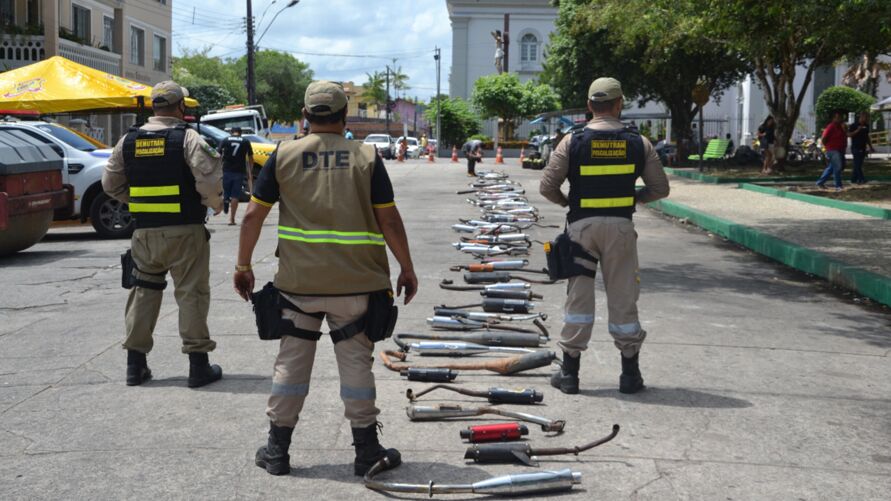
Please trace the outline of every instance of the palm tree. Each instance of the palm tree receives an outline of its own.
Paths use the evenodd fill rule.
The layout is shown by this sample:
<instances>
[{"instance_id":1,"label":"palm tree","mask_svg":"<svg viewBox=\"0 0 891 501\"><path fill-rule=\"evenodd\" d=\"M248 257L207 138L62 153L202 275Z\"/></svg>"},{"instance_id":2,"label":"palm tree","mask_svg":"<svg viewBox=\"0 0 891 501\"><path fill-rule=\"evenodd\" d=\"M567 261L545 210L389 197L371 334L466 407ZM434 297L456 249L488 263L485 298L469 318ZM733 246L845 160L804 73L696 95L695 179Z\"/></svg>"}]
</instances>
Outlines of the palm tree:
<instances>
[{"instance_id":1,"label":"palm tree","mask_svg":"<svg viewBox=\"0 0 891 501\"><path fill-rule=\"evenodd\" d=\"M393 69L390 77L394 88L397 95L401 92L403 94L403 98L406 90L410 89L410 86L406 83L409 79L408 75L402 72L401 66Z\"/></svg>"},{"instance_id":2,"label":"palm tree","mask_svg":"<svg viewBox=\"0 0 891 501\"><path fill-rule=\"evenodd\" d=\"M366 73L368 80L364 85L364 89L361 95L364 102L374 106L378 110L382 109L387 101L387 95L385 87L386 83L384 74L376 70L373 74Z\"/></svg>"}]
</instances>

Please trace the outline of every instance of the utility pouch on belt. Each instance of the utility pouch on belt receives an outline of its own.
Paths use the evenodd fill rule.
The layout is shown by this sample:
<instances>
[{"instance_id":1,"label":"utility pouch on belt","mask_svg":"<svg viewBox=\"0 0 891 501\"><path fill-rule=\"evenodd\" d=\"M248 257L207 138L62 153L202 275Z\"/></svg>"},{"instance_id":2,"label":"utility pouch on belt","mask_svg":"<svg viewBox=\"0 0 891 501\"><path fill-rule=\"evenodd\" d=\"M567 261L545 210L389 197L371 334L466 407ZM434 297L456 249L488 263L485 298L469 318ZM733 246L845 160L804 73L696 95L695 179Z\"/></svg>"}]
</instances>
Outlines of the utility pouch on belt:
<instances>
[{"instance_id":1,"label":"utility pouch on belt","mask_svg":"<svg viewBox=\"0 0 891 501\"><path fill-rule=\"evenodd\" d=\"M377 342L389 338L392 334L395 327L398 316L398 308L394 304L394 295L392 290L388 289L375 292L369 294L368 310L365 317L365 333L371 342Z\"/></svg>"},{"instance_id":2,"label":"utility pouch on belt","mask_svg":"<svg viewBox=\"0 0 891 501\"><path fill-rule=\"evenodd\" d=\"M251 300L256 319L259 338L262 340L273 340L282 338L282 331L281 327L282 315L281 296L279 290L275 288L272 282L268 282L260 291L251 294Z\"/></svg>"},{"instance_id":3,"label":"utility pouch on belt","mask_svg":"<svg viewBox=\"0 0 891 501\"><path fill-rule=\"evenodd\" d=\"M122 268L121 286L126 289L130 289L134 287L141 287L156 290L164 290L166 287L166 280L163 282L154 282L143 280L137 277L136 273L138 272L143 274L164 277L165 274L153 274L142 272L137 268L130 249L128 249L125 253L120 256Z\"/></svg>"},{"instance_id":4,"label":"utility pouch on belt","mask_svg":"<svg viewBox=\"0 0 891 501\"><path fill-rule=\"evenodd\" d=\"M585 251L581 245L571 240L568 233L564 231L553 241L544 244L550 280L567 279L576 276L588 276L592 278L596 277L596 267L598 260ZM595 269L589 269L575 262L576 257L590 262Z\"/></svg>"}]
</instances>

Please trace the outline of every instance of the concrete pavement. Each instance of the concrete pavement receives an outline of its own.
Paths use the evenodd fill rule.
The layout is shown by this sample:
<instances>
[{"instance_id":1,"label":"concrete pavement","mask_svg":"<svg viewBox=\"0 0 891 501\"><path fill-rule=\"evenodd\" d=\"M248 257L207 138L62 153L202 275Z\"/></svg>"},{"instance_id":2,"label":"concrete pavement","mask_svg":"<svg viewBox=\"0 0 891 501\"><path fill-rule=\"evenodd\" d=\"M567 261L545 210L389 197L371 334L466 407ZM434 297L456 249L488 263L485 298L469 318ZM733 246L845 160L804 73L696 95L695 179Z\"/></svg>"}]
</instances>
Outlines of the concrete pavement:
<instances>
[{"instance_id":1,"label":"concrete pavement","mask_svg":"<svg viewBox=\"0 0 891 501\"><path fill-rule=\"evenodd\" d=\"M520 409L568 422L565 434L549 438L532 425L529 440L536 446L572 446L603 436L614 422L624 427L616 440L584 454L542 461L542 468L571 468L584 474L582 484L561 499L884 499L891 488L891 318L885 309L862 307L821 283L643 209L637 215L643 286L640 309L649 336L640 359L648 390L632 397L618 394L619 355L606 332L605 307L598 312L594 340L582 363L583 394L568 397L548 387L544 368L524 377L506 378L486 373L462 373L458 381L472 388L529 386L545 392L544 406ZM96 240L90 228L53 229L43 243L0 263L3 291L0 295L0 499L160 499L379 498L352 476L349 424L343 420L333 353L326 338L319 347L310 395L291 449L293 473L276 479L253 465L254 450L266 439L265 405L276 345L257 340L250 308L235 295L230 284L238 232L219 217L213 223L211 332L220 345L210 358L224 367L224 380L199 390L186 389L187 358L180 353L172 288L168 288L149 363L157 379L139 388L123 385L125 354L120 348L126 292L119 288L119 256L128 242ZM434 165L416 161L389 165L422 285L415 303L401 310L398 332L423 331L433 305L472 298L474 293L441 292L435 284L443 277L457 278L447 265L470 261L447 245L457 239L447 226L475 211L453 192L466 184L462 166L439 159ZM406 383L379 363L375 364L384 445L400 448L407 464L383 477L419 483L476 480L495 474L531 471L525 467L466 465L458 431L473 422L408 423L404 390L427 385ZM523 171L510 159L507 168L550 222L561 225L561 211L537 196L537 172ZM255 256L258 282L271 279L275 265L274 217L268 221ZM563 294L561 285L537 286L553 337L559 334ZM537 228L532 234L546 240L558 230ZM543 266L543 257L537 253L532 265ZM462 396L450 402L473 403Z\"/></svg>"}]
</instances>

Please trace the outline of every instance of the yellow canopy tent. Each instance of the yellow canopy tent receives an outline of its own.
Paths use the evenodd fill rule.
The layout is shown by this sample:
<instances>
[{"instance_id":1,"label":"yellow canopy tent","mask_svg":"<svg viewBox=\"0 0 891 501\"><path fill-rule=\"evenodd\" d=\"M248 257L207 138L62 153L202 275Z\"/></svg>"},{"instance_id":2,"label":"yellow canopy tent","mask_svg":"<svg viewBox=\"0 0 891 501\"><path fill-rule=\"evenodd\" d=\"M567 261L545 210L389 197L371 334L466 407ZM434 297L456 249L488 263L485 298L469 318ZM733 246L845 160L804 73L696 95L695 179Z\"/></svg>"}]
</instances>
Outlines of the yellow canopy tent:
<instances>
[{"instance_id":1,"label":"yellow canopy tent","mask_svg":"<svg viewBox=\"0 0 891 501\"><path fill-rule=\"evenodd\" d=\"M92 110L134 110L139 108L139 97L143 97L146 109L151 107L151 86L136 82L79 64L59 56L54 56L46 60L0 74L0 110L28 110L44 114L63 113ZM198 105L197 101L191 98L186 98L186 106L193 107Z\"/></svg>"}]
</instances>

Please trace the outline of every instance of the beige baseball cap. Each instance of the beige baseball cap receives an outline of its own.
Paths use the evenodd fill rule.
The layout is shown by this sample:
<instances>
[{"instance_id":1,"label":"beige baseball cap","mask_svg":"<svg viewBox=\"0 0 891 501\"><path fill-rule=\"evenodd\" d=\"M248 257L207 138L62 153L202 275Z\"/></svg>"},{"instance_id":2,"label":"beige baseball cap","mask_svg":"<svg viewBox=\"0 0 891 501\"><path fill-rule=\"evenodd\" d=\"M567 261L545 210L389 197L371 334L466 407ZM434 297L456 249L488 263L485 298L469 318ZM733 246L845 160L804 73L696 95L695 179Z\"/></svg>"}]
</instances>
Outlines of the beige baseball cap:
<instances>
[{"instance_id":1,"label":"beige baseball cap","mask_svg":"<svg viewBox=\"0 0 891 501\"><path fill-rule=\"evenodd\" d=\"M322 80L312 82L307 88L305 94L305 108L314 115L325 116L338 112L344 108L347 104L348 100L342 85L336 82Z\"/></svg>"},{"instance_id":2,"label":"beige baseball cap","mask_svg":"<svg viewBox=\"0 0 891 501\"><path fill-rule=\"evenodd\" d=\"M184 98L189 96L188 90L173 81L169 80L156 84L152 89L151 96L153 105L167 106L175 104L183 100Z\"/></svg>"},{"instance_id":3,"label":"beige baseball cap","mask_svg":"<svg viewBox=\"0 0 891 501\"><path fill-rule=\"evenodd\" d=\"M590 100L595 102L608 101L619 98L624 98L620 82L614 78L608 77L602 77L593 81L589 87L588 93L588 97Z\"/></svg>"}]
</instances>

